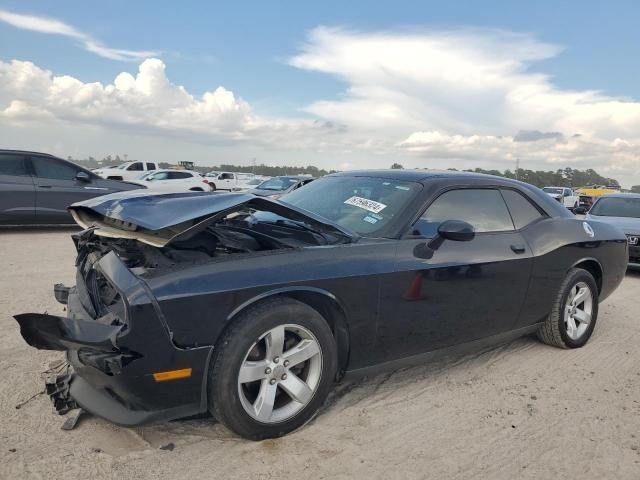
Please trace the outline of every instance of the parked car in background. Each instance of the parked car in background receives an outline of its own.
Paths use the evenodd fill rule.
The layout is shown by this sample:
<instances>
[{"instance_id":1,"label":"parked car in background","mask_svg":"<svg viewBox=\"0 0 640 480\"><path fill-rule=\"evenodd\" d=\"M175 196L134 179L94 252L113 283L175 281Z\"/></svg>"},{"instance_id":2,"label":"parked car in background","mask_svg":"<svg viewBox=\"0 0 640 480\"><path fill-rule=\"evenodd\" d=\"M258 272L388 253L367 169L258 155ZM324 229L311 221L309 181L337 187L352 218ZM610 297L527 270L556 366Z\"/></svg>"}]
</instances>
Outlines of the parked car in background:
<instances>
[{"instance_id":1,"label":"parked car in background","mask_svg":"<svg viewBox=\"0 0 640 480\"><path fill-rule=\"evenodd\" d=\"M212 190L207 179L206 179L199 173L194 171L184 170L165 169L153 171L149 173L139 180L131 182L145 187L151 190L161 192L180 192L193 191L208 192Z\"/></svg>"},{"instance_id":2,"label":"parked car in background","mask_svg":"<svg viewBox=\"0 0 640 480\"><path fill-rule=\"evenodd\" d=\"M255 195L277 199L283 195L291 192L315 180L315 177L305 176L277 176L263 182L249 191Z\"/></svg>"},{"instance_id":3,"label":"parked car in background","mask_svg":"<svg viewBox=\"0 0 640 480\"><path fill-rule=\"evenodd\" d=\"M142 188L138 185L103 179L90 171L73 163L45 153L9 150L0 150L0 226L74 224L73 219L66 209L70 204L105 194Z\"/></svg>"},{"instance_id":4,"label":"parked car in background","mask_svg":"<svg viewBox=\"0 0 640 480\"><path fill-rule=\"evenodd\" d=\"M217 190L238 191L243 189L244 181L248 178L242 177L248 175L231 172L208 172L205 176L211 186L212 190Z\"/></svg>"},{"instance_id":5,"label":"parked car in background","mask_svg":"<svg viewBox=\"0 0 640 480\"><path fill-rule=\"evenodd\" d=\"M485 346L535 332L544 343L566 349L583 347L592 335L598 316L598 305L618 287L627 269L626 235L615 225L580 220L537 188L513 180L470 173L397 170L352 172L328 175L288 194L283 202L248 194L113 195L73 205L72 212L83 231L75 236L77 287L56 286L56 298L68 307L64 317L38 312L15 315L25 342L38 349L65 351L69 364L47 379L47 390L59 412L79 407L116 423L128 426L211 413L216 419L241 436L255 440L281 436L306 424L319 411L333 386L345 373L423 364L432 352L458 346ZM554 355L552 364L571 363L575 357Z\"/></svg>"},{"instance_id":6,"label":"parked car in background","mask_svg":"<svg viewBox=\"0 0 640 480\"><path fill-rule=\"evenodd\" d=\"M133 161L124 163L116 167L110 167L94 169L93 172L103 178L114 180L137 180L151 171L158 170L158 164L154 162Z\"/></svg>"},{"instance_id":7,"label":"parked car in background","mask_svg":"<svg viewBox=\"0 0 640 480\"><path fill-rule=\"evenodd\" d=\"M590 209L599 196L615 193L620 193L620 189L619 185L611 185L607 186L601 185L591 185L593 186L580 187L575 190L577 195L579 195L578 208L574 209L574 213L583 214Z\"/></svg>"},{"instance_id":8,"label":"parked car in background","mask_svg":"<svg viewBox=\"0 0 640 480\"><path fill-rule=\"evenodd\" d=\"M542 190L556 200L569 209L574 209L579 206L579 195L570 188L566 187L544 187Z\"/></svg>"},{"instance_id":9,"label":"parked car in background","mask_svg":"<svg viewBox=\"0 0 640 480\"><path fill-rule=\"evenodd\" d=\"M596 220L614 225L622 229L627 236L629 249L629 264L635 267L640 267L640 194L629 194L620 193L616 194L608 194L597 197L596 201L586 215L586 220Z\"/></svg>"}]
</instances>

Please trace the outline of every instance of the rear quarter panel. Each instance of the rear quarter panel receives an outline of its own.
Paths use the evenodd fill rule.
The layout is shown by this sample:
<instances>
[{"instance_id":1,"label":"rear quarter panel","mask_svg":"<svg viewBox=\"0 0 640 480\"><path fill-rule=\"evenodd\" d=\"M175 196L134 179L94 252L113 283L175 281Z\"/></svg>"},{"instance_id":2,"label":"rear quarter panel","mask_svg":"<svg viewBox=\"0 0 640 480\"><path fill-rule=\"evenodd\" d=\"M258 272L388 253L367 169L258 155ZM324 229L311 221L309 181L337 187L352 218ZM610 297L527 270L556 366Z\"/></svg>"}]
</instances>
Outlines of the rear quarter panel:
<instances>
[{"instance_id":1,"label":"rear quarter panel","mask_svg":"<svg viewBox=\"0 0 640 480\"><path fill-rule=\"evenodd\" d=\"M600 300L603 300L616 289L624 277L626 271L628 258L626 237L622 231L609 225L599 222L587 221L595 233L592 239L584 228L585 221L575 218L550 218L539 222L524 230L523 234L533 252L534 262L529 289L517 326L524 326L543 321L550 312L561 283L568 271L577 264L587 260L596 261L603 271Z\"/></svg>"}]
</instances>

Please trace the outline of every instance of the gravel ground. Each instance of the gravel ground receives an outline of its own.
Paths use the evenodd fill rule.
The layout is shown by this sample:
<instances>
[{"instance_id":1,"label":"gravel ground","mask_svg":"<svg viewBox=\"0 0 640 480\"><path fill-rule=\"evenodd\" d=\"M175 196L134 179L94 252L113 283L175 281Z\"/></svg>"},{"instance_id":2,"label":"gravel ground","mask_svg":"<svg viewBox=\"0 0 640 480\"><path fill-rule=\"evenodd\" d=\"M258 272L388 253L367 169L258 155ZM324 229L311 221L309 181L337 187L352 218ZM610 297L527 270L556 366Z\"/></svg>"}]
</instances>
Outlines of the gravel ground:
<instances>
[{"instance_id":1,"label":"gravel ground","mask_svg":"<svg viewBox=\"0 0 640 480\"><path fill-rule=\"evenodd\" d=\"M73 432L60 430L64 418L55 414L43 391L39 373L62 356L59 352L36 351L25 344L11 315L25 311L61 313L63 308L52 297L52 283L74 283L74 251L69 230L0 232L0 372L5 372L0 396L0 478L93 479L219 478L223 479L352 478L382 479L395 478L487 478L494 479L533 478L640 479L640 320L637 309L640 292L640 272L629 272L621 287L601 307L598 325L589 344L580 350L564 351L546 346L529 337L497 348L462 357L455 357L338 387L322 413L307 427L284 438L255 443L239 439L211 419L180 421L140 428L121 428L94 417L86 417Z\"/></svg>"}]
</instances>

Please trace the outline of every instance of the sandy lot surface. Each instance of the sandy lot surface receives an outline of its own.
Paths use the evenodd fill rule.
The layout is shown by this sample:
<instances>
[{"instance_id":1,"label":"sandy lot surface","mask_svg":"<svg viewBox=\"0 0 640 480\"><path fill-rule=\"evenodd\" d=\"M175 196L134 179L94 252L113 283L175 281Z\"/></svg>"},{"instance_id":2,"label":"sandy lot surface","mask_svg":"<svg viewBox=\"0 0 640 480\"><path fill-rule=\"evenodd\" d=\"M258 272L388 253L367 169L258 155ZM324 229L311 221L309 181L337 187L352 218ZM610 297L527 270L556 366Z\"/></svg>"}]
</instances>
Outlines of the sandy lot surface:
<instances>
[{"instance_id":1,"label":"sandy lot surface","mask_svg":"<svg viewBox=\"0 0 640 480\"><path fill-rule=\"evenodd\" d=\"M630 272L618 291L601 306L599 322L588 346L574 351L555 350L528 337L488 351L441 361L339 386L322 413L307 427L282 439L255 443L239 439L211 419L181 421L134 429L121 428L89 416L73 431L60 430L64 418L55 414L46 395L37 395L17 410L16 406L43 390L39 374L62 354L36 351L23 342L12 314L26 311L60 313L63 308L52 299L52 284L61 281L72 285L74 250L68 231L0 232L0 370L3 376L0 391L0 478L92 479L231 478L253 479L348 478L386 479L391 478L505 478L597 478L640 479L640 319L638 312L640 293L640 273Z\"/></svg>"}]
</instances>

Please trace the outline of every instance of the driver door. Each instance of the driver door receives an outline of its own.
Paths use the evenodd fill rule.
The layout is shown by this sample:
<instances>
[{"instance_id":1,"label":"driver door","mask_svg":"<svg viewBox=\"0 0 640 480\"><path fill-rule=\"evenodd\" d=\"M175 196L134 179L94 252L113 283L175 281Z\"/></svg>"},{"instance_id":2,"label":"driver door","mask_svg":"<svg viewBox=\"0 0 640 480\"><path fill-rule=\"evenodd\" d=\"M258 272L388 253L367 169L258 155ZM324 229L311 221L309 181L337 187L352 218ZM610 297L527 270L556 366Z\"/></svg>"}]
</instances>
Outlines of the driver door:
<instances>
[{"instance_id":1,"label":"driver door","mask_svg":"<svg viewBox=\"0 0 640 480\"><path fill-rule=\"evenodd\" d=\"M102 194L109 193L109 188L96 185L76 179L76 175L81 171L77 166L53 157L30 156L30 160L35 188L35 224L74 224L73 220L67 209L68 205Z\"/></svg>"},{"instance_id":2,"label":"driver door","mask_svg":"<svg viewBox=\"0 0 640 480\"><path fill-rule=\"evenodd\" d=\"M532 253L525 240L515 227L500 190L495 188L461 188L446 191L433 201L413 227L410 235L400 240L396 255L397 271L385 277L381 286L381 312L377 338L378 351L383 355L380 360L388 361L483 338L510 330L517 321L526 296L532 264ZM423 245L436 235L438 225L447 220L460 220L468 222L474 227L476 234L472 241L465 242L445 240L430 258L425 258Z\"/></svg>"}]
</instances>

